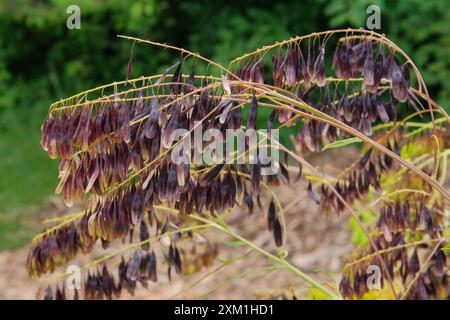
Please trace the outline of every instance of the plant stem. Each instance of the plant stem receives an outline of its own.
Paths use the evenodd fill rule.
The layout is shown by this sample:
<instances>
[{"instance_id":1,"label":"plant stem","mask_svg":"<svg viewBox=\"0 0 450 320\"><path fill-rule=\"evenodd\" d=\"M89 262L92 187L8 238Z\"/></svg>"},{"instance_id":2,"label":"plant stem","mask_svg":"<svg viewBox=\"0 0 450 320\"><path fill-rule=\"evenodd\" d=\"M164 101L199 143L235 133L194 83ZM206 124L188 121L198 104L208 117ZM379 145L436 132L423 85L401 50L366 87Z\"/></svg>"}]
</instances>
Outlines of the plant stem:
<instances>
[{"instance_id":1,"label":"plant stem","mask_svg":"<svg viewBox=\"0 0 450 320\"><path fill-rule=\"evenodd\" d=\"M316 288L325 294L333 299L341 299L341 297L332 292L291 264L284 259L282 259L274 255L259 247L250 241L235 233L230 228L226 228L208 219L203 218L197 215L192 215L188 216L194 219L210 225L212 227L223 232L239 241L240 241L252 249L256 251L265 256L271 260L276 262L292 273L296 276L300 278L307 283Z\"/></svg>"}]
</instances>

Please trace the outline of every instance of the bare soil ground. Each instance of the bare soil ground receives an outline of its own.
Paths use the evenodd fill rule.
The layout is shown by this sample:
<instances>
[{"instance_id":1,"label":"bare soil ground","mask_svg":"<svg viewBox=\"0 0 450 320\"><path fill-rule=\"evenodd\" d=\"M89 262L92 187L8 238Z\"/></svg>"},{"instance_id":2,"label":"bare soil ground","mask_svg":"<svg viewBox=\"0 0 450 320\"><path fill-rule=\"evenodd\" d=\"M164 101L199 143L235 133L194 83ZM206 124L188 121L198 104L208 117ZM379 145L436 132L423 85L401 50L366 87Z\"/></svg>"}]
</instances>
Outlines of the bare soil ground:
<instances>
[{"instance_id":1,"label":"bare soil ground","mask_svg":"<svg viewBox=\"0 0 450 320\"><path fill-rule=\"evenodd\" d=\"M253 253L243 259L225 266L218 260L210 267L190 276L172 276L170 283L163 268L159 269L159 279L157 283L149 283L148 290L139 286L134 299L264 299L273 298L292 298L293 293L299 299L307 296L307 285L286 270L270 270L271 262L259 253ZM312 277L327 283L338 281L343 259L348 255L352 248L347 224L348 216L326 216L320 212L318 206L307 196L305 179L291 187L280 187L275 189L283 205L287 208L286 217L288 228L287 248L289 253L287 260ZM0 252L0 299L34 299L37 292L46 286L46 282L28 278L25 268L28 246L12 252ZM247 239L271 252L276 253L272 234L267 231L266 212L262 212L256 207L254 216L248 216L244 209L235 209L227 220L235 231ZM343 167L356 158L356 154L352 152L343 156L340 152L332 151L329 156L311 160L323 171L335 174ZM218 259L235 258L250 251L247 247L231 247L220 243ZM77 262L82 263L101 256L100 250L96 250L87 257L78 257ZM219 243L224 238L215 231L209 233L209 239L217 239ZM59 212L64 210L58 205L52 204ZM122 298L133 298L124 294Z\"/></svg>"}]
</instances>

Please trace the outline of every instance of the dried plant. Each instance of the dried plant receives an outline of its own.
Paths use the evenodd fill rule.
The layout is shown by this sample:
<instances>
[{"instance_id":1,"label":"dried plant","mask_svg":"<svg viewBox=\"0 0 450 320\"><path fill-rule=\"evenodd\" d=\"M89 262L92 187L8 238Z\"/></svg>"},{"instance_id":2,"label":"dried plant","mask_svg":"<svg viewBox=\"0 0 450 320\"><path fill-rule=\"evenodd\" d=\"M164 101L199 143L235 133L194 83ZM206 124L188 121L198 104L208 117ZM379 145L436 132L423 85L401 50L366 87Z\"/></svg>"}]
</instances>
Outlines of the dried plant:
<instances>
[{"instance_id":1,"label":"dried plant","mask_svg":"<svg viewBox=\"0 0 450 320\"><path fill-rule=\"evenodd\" d=\"M42 127L42 145L52 159L59 158L59 184L55 192L62 193L66 204L70 207L75 200L84 200L87 206L83 212L53 220L54 226L34 237L27 264L30 276L41 276L71 261L80 252L88 254L99 241L105 249L115 240L122 240L123 247L83 267L87 271L82 292L74 291L74 299L113 299L124 289L133 295L138 283L147 288L147 281L156 281L163 266L168 273L187 274L211 265L218 253L218 246L200 234L207 228L222 232L270 259L278 267L286 269L329 299L349 299L379 297L399 299L442 299L450 297L447 256L450 193L444 186L450 149L449 116L428 94L425 82L412 60L388 38L370 31L347 29L309 34L270 45L233 60L227 68L185 49L130 37L118 36L133 41L133 46L147 43L180 53L180 60L162 74L131 79L132 56L127 67L126 80L89 90L53 104ZM344 267L339 289L317 282L286 260L286 222L283 208L276 194L276 186L296 182L289 174L294 162L299 164L300 175L309 180L307 193L327 214L349 214L357 223L366 240L358 245ZM268 107L272 112L266 125L270 129L294 126L299 130L293 141L294 150L274 141L269 142L283 154L278 174L270 176L261 175L262 165L225 162L213 165L175 164L168 154L200 125L205 129L214 128L220 130L257 127L258 110ZM267 225L279 250L277 254L271 253L235 233L226 223L226 212L237 206L246 207L249 213L259 210L267 213ZM362 141L362 156L336 178L325 175L307 161L305 155L343 146ZM367 286L369 265L378 265L382 272L382 289L374 294ZM46 299L66 299L65 286L52 284L60 277L55 275L42 296ZM217 69L222 75L197 74L189 59ZM178 127L189 132L168 148L166 143ZM168 240L167 246L155 246L163 239ZM413 123L419 117L432 120ZM362 212L372 218L364 220ZM114 260L117 271L111 270Z\"/></svg>"}]
</instances>

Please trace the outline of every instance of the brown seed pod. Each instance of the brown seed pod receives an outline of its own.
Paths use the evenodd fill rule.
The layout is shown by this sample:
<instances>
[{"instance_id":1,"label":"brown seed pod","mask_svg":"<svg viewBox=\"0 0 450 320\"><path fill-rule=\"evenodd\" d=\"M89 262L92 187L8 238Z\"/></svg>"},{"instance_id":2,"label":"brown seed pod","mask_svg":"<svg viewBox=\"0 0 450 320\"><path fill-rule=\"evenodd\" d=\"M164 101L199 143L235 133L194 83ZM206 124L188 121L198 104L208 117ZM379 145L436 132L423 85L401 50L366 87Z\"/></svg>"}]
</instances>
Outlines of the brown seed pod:
<instances>
[{"instance_id":1,"label":"brown seed pod","mask_svg":"<svg viewBox=\"0 0 450 320\"><path fill-rule=\"evenodd\" d=\"M275 219L273 226L273 231L275 243L277 247L278 247L282 246L283 242L282 235L282 228L280 223L278 219Z\"/></svg>"}]
</instances>

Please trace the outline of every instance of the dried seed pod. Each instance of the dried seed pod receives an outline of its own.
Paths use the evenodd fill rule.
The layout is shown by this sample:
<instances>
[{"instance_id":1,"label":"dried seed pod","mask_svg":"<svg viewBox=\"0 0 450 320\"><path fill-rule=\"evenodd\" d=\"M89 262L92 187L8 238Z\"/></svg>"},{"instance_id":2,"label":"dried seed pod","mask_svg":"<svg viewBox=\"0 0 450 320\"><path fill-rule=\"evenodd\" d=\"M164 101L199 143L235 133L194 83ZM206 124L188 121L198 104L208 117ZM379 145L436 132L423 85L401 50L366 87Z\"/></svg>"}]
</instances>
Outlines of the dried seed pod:
<instances>
[{"instance_id":1,"label":"dried seed pod","mask_svg":"<svg viewBox=\"0 0 450 320\"><path fill-rule=\"evenodd\" d=\"M347 80L353 77L352 66L351 68L351 63L355 58L352 50L349 46L347 42L342 45L343 46L338 46L334 54L333 59L333 67L336 72L336 76L345 80Z\"/></svg>"},{"instance_id":2,"label":"dried seed pod","mask_svg":"<svg viewBox=\"0 0 450 320\"><path fill-rule=\"evenodd\" d=\"M200 186L204 187L210 185L217 177L219 175L225 164L223 163L216 165L200 178L198 182Z\"/></svg>"},{"instance_id":3,"label":"dried seed pod","mask_svg":"<svg viewBox=\"0 0 450 320\"><path fill-rule=\"evenodd\" d=\"M141 242L146 241L148 242L142 244L141 247L142 250L148 251L150 248L150 243L146 240L148 240L150 236L149 233L148 228L145 222L142 220L140 224L140 240Z\"/></svg>"},{"instance_id":4,"label":"dried seed pod","mask_svg":"<svg viewBox=\"0 0 450 320\"><path fill-rule=\"evenodd\" d=\"M273 199L272 199L269 206L267 219L268 223L268 230L271 231L273 230L275 221L277 219L276 214L275 205Z\"/></svg>"},{"instance_id":5,"label":"dried seed pod","mask_svg":"<svg viewBox=\"0 0 450 320\"><path fill-rule=\"evenodd\" d=\"M53 300L53 292L50 285L45 289L44 296L44 300Z\"/></svg>"},{"instance_id":6,"label":"dried seed pod","mask_svg":"<svg viewBox=\"0 0 450 320\"><path fill-rule=\"evenodd\" d=\"M308 56L306 62L306 63L304 66L304 71L302 72L304 79L305 85L308 87L313 76L314 70L314 61L313 56L311 52L311 47L308 42Z\"/></svg>"},{"instance_id":7,"label":"dried seed pod","mask_svg":"<svg viewBox=\"0 0 450 320\"><path fill-rule=\"evenodd\" d=\"M174 109L168 122L164 129L163 134L163 140L162 140L164 148L169 148L172 146L173 140L173 132L180 127L180 123L179 118L180 111L177 105L174 105Z\"/></svg>"},{"instance_id":8,"label":"dried seed pod","mask_svg":"<svg viewBox=\"0 0 450 320\"><path fill-rule=\"evenodd\" d=\"M408 98L409 90L407 84L407 80L410 80L404 78L404 74L402 69L400 66L398 61L394 58L392 58L390 63L389 72L389 77L392 82L392 91L393 97L395 97L398 101L402 102L406 102Z\"/></svg>"},{"instance_id":9,"label":"dried seed pod","mask_svg":"<svg viewBox=\"0 0 450 320\"><path fill-rule=\"evenodd\" d=\"M144 252L138 249L134 253L127 267L126 278L130 281L134 282L138 279L139 271L141 260L144 256Z\"/></svg>"},{"instance_id":10,"label":"dried seed pod","mask_svg":"<svg viewBox=\"0 0 450 320\"><path fill-rule=\"evenodd\" d=\"M181 85L180 84L182 81L182 75L181 73L183 61L182 56L179 62L175 71L172 78L171 83L172 81L171 87L171 91L172 93L177 95L180 94L180 89Z\"/></svg>"},{"instance_id":11,"label":"dried seed pod","mask_svg":"<svg viewBox=\"0 0 450 320\"><path fill-rule=\"evenodd\" d=\"M346 276L343 276L340 282L339 286L339 290L343 296L344 298L351 299L353 296L354 295L352 287L350 283L350 282Z\"/></svg>"},{"instance_id":12,"label":"dried seed pod","mask_svg":"<svg viewBox=\"0 0 450 320\"><path fill-rule=\"evenodd\" d=\"M278 247L282 246L283 242L282 233L282 228L280 223L278 219L277 218L274 222L273 227L273 231L275 243L277 247Z\"/></svg>"},{"instance_id":13,"label":"dried seed pod","mask_svg":"<svg viewBox=\"0 0 450 320\"><path fill-rule=\"evenodd\" d=\"M133 196L131 204L131 216L133 225L138 225L141 223L143 215L144 205L144 197L143 192L140 187L136 188L133 188L131 193Z\"/></svg>"},{"instance_id":14,"label":"dried seed pod","mask_svg":"<svg viewBox=\"0 0 450 320\"><path fill-rule=\"evenodd\" d=\"M384 105L380 100L378 97L376 100L376 108L377 114L381 121L385 123L388 122L389 122L389 117L387 113L386 109Z\"/></svg>"},{"instance_id":15,"label":"dried seed pod","mask_svg":"<svg viewBox=\"0 0 450 320\"><path fill-rule=\"evenodd\" d=\"M417 249L414 249L414 251L410 258L408 265L409 267L409 273L413 274L413 275L420 271L420 262L418 256Z\"/></svg>"},{"instance_id":16,"label":"dried seed pod","mask_svg":"<svg viewBox=\"0 0 450 320\"><path fill-rule=\"evenodd\" d=\"M155 253L152 251L147 262L147 270L149 279L153 282L156 282L157 280L157 262Z\"/></svg>"},{"instance_id":17,"label":"dried seed pod","mask_svg":"<svg viewBox=\"0 0 450 320\"><path fill-rule=\"evenodd\" d=\"M284 74L286 85L292 86L297 83L298 79L297 78L297 54L295 48L291 48L287 50L284 66Z\"/></svg>"},{"instance_id":18,"label":"dried seed pod","mask_svg":"<svg viewBox=\"0 0 450 320\"><path fill-rule=\"evenodd\" d=\"M365 167L367 163L370 158L372 151L372 149L370 149L364 153L363 158L362 156L358 163L358 169L361 170Z\"/></svg>"},{"instance_id":19,"label":"dried seed pod","mask_svg":"<svg viewBox=\"0 0 450 320\"><path fill-rule=\"evenodd\" d=\"M272 75L274 86L279 87L281 87L283 83L283 76L284 78L283 71L283 67L279 51L276 56L272 54Z\"/></svg>"},{"instance_id":20,"label":"dried seed pod","mask_svg":"<svg viewBox=\"0 0 450 320\"><path fill-rule=\"evenodd\" d=\"M74 291L73 300L79 300L79 292L77 288L74 288Z\"/></svg>"},{"instance_id":21,"label":"dried seed pod","mask_svg":"<svg viewBox=\"0 0 450 320\"><path fill-rule=\"evenodd\" d=\"M100 275L98 272L97 278L100 279L101 283L102 290L104 294L107 298L108 300L112 300L113 295L116 290L116 286L115 285L113 276L111 275L110 274L106 266L104 265L102 269L102 273Z\"/></svg>"},{"instance_id":22,"label":"dried seed pod","mask_svg":"<svg viewBox=\"0 0 450 320\"><path fill-rule=\"evenodd\" d=\"M311 76L310 68L308 67L308 63L311 63L310 54L310 50L308 46L308 51L309 53L307 62L306 63L300 46L299 44L298 49L297 59L298 67L298 72L299 76L301 74L306 87L309 88L312 74Z\"/></svg>"},{"instance_id":23,"label":"dried seed pod","mask_svg":"<svg viewBox=\"0 0 450 320\"><path fill-rule=\"evenodd\" d=\"M182 270L182 266L180 253L177 247L175 246L174 245L174 249L173 264L174 266L177 274L181 274Z\"/></svg>"},{"instance_id":24,"label":"dried seed pod","mask_svg":"<svg viewBox=\"0 0 450 320\"><path fill-rule=\"evenodd\" d=\"M246 190L245 189L244 196L244 201L247 206L249 211L249 215L251 215L253 214L253 210L254 206L252 197L248 194Z\"/></svg>"},{"instance_id":25,"label":"dried seed pod","mask_svg":"<svg viewBox=\"0 0 450 320\"><path fill-rule=\"evenodd\" d=\"M326 82L325 69L325 49L324 44L322 44L319 49L319 53L314 63L313 80L317 85L318 87L322 87L325 86Z\"/></svg>"},{"instance_id":26,"label":"dried seed pod","mask_svg":"<svg viewBox=\"0 0 450 320\"><path fill-rule=\"evenodd\" d=\"M127 105L123 104L120 110L119 111L119 121L121 128L121 135L123 139L123 141L127 144L129 144L131 140L130 118L130 114L129 109Z\"/></svg>"},{"instance_id":27,"label":"dried seed pod","mask_svg":"<svg viewBox=\"0 0 450 320\"><path fill-rule=\"evenodd\" d=\"M378 87L382 78L384 71L384 63L385 59L383 54L382 52L377 55L377 56L373 70L373 80L372 84L367 84L366 87L368 91L372 93L376 93L378 91Z\"/></svg>"},{"instance_id":28,"label":"dried seed pod","mask_svg":"<svg viewBox=\"0 0 450 320\"><path fill-rule=\"evenodd\" d=\"M150 113L145 123L143 128L142 133L147 139L152 139L155 135L156 131L157 133L156 126L158 125L158 121L160 116L159 104L157 99L153 97L150 101Z\"/></svg>"},{"instance_id":29,"label":"dried seed pod","mask_svg":"<svg viewBox=\"0 0 450 320\"><path fill-rule=\"evenodd\" d=\"M366 49L364 65L363 73L364 77L363 83L364 87L368 87L373 86L375 82L374 79L375 66L373 54L373 47L371 42L367 41L366 44Z\"/></svg>"},{"instance_id":30,"label":"dried seed pod","mask_svg":"<svg viewBox=\"0 0 450 320\"><path fill-rule=\"evenodd\" d=\"M366 41L362 41L358 43L351 47L351 50L354 56L354 60L352 60L351 67L353 72L362 70L364 65L365 60L367 51Z\"/></svg>"},{"instance_id":31,"label":"dried seed pod","mask_svg":"<svg viewBox=\"0 0 450 320\"><path fill-rule=\"evenodd\" d=\"M247 116L247 129L255 129L256 127L256 122L258 110L258 103L255 94L253 94L250 104L249 110Z\"/></svg>"},{"instance_id":32,"label":"dried seed pod","mask_svg":"<svg viewBox=\"0 0 450 320\"><path fill-rule=\"evenodd\" d=\"M259 164L254 164L250 166L252 170L251 173L251 180L252 190L254 194L258 195L260 191L261 172L261 168Z\"/></svg>"},{"instance_id":33,"label":"dried seed pod","mask_svg":"<svg viewBox=\"0 0 450 320\"><path fill-rule=\"evenodd\" d=\"M444 269L446 265L446 256L444 252L442 250L442 246L441 246L433 257L433 259L435 263L435 267L437 275L442 277L445 273Z\"/></svg>"},{"instance_id":34,"label":"dried seed pod","mask_svg":"<svg viewBox=\"0 0 450 320\"><path fill-rule=\"evenodd\" d=\"M251 67L250 72L250 77L252 82L263 84L264 82L264 68L263 61L264 60L260 59Z\"/></svg>"},{"instance_id":35,"label":"dried seed pod","mask_svg":"<svg viewBox=\"0 0 450 320\"><path fill-rule=\"evenodd\" d=\"M320 200L317 195L316 195L312 189L312 186L311 181L309 181L307 189L308 196L317 204L321 203L320 202Z\"/></svg>"},{"instance_id":36,"label":"dried seed pod","mask_svg":"<svg viewBox=\"0 0 450 320\"><path fill-rule=\"evenodd\" d=\"M228 116L231 109L234 105L232 101L227 99L223 99L219 105L224 105L220 108L221 110L221 114L219 120L220 123L223 124L227 121Z\"/></svg>"}]
</instances>

